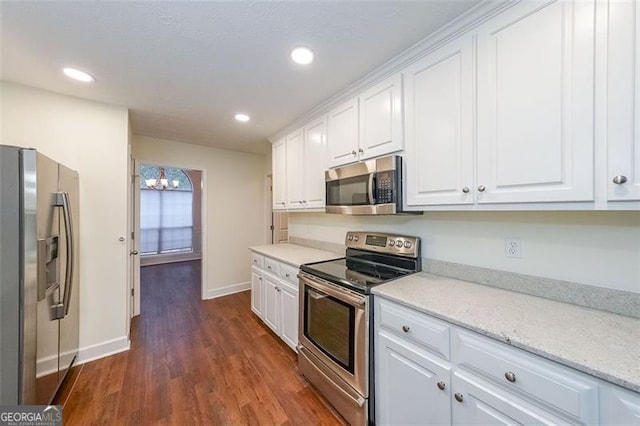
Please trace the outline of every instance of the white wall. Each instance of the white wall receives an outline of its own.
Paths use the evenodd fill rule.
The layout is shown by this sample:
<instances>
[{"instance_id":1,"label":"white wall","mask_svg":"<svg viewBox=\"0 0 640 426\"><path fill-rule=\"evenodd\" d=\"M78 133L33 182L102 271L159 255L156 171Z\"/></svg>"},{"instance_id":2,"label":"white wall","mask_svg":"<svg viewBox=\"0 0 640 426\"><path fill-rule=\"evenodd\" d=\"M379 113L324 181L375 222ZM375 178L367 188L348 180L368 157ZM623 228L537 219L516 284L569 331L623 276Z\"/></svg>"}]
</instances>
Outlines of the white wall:
<instances>
[{"instance_id":1,"label":"white wall","mask_svg":"<svg viewBox=\"0 0 640 426\"><path fill-rule=\"evenodd\" d=\"M2 143L35 148L49 157L79 172L80 189L80 229L79 233L80 259L80 358L88 359L128 348L127 296L127 250L125 242L120 242L118 238L127 234L127 160L128 114L127 109L60 95L1 81L1 110Z\"/></svg>"},{"instance_id":2,"label":"white wall","mask_svg":"<svg viewBox=\"0 0 640 426\"><path fill-rule=\"evenodd\" d=\"M336 243L344 243L345 231L354 230L394 232L422 237L422 255L427 258L545 277L602 287L640 293L640 214L636 212L612 212L427 212L421 217L398 216L354 217L316 213L294 213L289 215L289 235ZM521 241L522 259L506 258L504 249L505 238L516 238Z\"/></svg>"},{"instance_id":3,"label":"white wall","mask_svg":"<svg viewBox=\"0 0 640 426\"><path fill-rule=\"evenodd\" d=\"M206 209L202 225L207 237L203 237L203 269L205 269L205 297L210 298L236 291L249 288L250 280L249 256L248 247L265 243L264 198L265 157L260 155L244 153L134 135L133 140L133 153L135 158L141 162L194 169L203 171L203 199Z\"/></svg>"}]
</instances>

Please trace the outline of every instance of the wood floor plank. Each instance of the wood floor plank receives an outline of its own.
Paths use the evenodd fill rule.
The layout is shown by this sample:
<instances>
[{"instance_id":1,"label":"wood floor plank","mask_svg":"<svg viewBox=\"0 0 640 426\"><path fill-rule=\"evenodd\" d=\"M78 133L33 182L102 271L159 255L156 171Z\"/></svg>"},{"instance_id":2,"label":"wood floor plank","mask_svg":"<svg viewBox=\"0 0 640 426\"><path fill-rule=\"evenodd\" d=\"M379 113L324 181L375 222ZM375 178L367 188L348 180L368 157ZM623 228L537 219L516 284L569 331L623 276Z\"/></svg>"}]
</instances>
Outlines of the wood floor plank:
<instances>
[{"instance_id":1,"label":"wood floor plank","mask_svg":"<svg viewBox=\"0 0 640 426\"><path fill-rule=\"evenodd\" d=\"M63 410L65 426L104 424L139 425L341 425L346 424L318 393L300 374L297 367L297 356L250 311L250 293L246 292L204 301L200 300L200 261L143 267L141 273L141 315L131 321L131 350L86 364L80 370Z\"/></svg>"}]
</instances>

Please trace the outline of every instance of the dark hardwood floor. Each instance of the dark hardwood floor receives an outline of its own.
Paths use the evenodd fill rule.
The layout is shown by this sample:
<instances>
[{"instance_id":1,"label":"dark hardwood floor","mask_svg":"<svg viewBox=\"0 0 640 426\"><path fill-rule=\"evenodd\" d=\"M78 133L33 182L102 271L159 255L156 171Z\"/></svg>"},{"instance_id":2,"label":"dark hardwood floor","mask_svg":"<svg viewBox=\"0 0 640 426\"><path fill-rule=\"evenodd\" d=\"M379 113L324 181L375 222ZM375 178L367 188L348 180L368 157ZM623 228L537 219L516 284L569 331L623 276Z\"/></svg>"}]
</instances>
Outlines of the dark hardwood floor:
<instances>
[{"instance_id":1,"label":"dark hardwood floor","mask_svg":"<svg viewBox=\"0 0 640 426\"><path fill-rule=\"evenodd\" d=\"M144 267L141 272L141 315L132 321L131 350L81 366L77 379L64 406L64 425L113 424L231 425L258 424L270 425L283 424L345 424L342 420L298 372L296 355L251 312L249 291L206 301L200 301L200 262L196 261Z\"/></svg>"}]
</instances>

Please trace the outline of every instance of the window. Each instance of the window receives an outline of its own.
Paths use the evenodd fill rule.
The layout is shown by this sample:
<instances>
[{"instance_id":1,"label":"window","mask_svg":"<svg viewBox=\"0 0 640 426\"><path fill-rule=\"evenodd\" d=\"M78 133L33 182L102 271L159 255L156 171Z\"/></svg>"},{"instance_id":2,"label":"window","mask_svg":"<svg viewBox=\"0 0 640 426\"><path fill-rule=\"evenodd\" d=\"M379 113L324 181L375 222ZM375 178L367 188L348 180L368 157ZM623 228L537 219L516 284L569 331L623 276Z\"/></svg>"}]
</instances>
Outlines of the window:
<instances>
[{"instance_id":1,"label":"window","mask_svg":"<svg viewBox=\"0 0 640 426\"><path fill-rule=\"evenodd\" d=\"M166 167L164 168L168 182L178 181L178 187L164 190L150 189L146 186L145 179L157 179L160 174L160 166L141 165L140 225L141 229L140 242L140 249L141 255L150 255L185 252L193 251L193 191L191 181L185 172L181 169Z\"/></svg>"}]
</instances>

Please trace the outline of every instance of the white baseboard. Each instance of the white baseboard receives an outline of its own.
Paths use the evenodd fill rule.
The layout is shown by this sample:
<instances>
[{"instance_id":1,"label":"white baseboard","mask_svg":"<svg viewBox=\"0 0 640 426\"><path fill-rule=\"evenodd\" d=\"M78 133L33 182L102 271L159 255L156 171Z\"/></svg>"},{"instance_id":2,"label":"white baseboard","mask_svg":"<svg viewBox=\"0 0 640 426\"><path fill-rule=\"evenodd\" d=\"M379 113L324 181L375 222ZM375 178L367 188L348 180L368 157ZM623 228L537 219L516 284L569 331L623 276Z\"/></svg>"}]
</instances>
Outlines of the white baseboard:
<instances>
[{"instance_id":1,"label":"white baseboard","mask_svg":"<svg viewBox=\"0 0 640 426\"><path fill-rule=\"evenodd\" d=\"M36 376L37 378L48 375L54 373L58 371L58 358L57 354L43 358L41 358L36 360Z\"/></svg>"},{"instance_id":2,"label":"white baseboard","mask_svg":"<svg viewBox=\"0 0 640 426\"><path fill-rule=\"evenodd\" d=\"M225 287L207 290L206 295L206 299L211 299L245 291L251 288L251 282L243 282L245 283L240 283Z\"/></svg>"},{"instance_id":3,"label":"white baseboard","mask_svg":"<svg viewBox=\"0 0 640 426\"><path fill-rule=\"evenodd\" d=\"M79 349L79 353L76 361L76 365L82 364L122 352L126 351L130 349L130 342L126 336L125 336Z\"/></svg>"}]
</instances>

